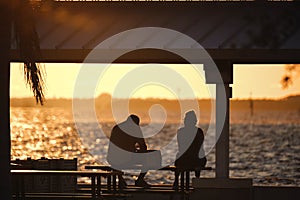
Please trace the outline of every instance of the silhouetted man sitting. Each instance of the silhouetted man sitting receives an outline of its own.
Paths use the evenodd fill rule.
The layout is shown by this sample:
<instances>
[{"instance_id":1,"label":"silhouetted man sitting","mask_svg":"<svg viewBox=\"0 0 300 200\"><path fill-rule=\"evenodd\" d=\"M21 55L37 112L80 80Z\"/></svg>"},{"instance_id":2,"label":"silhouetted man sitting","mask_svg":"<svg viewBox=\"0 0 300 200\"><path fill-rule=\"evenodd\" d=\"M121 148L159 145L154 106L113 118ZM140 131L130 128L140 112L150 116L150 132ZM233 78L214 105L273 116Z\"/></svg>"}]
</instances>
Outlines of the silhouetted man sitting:
<instances>
[{"instance_id":1,"label":"silhouetted man sitting","mask_svg":"<svg viewBox=\"0 0 300 200\"><path fill-rule=\"evenodd\" d=\"M138 116L134 115L130 115L127 120L121 123L114 126L111 132L110 141L108 151L107 160L112 167L119 170L124 169L129 169L133 168L136 164L140 164L139 156L135 156L139 153L143 153L147 152L147 146L143 137L141 129L139 125L140 120ZM144 178L147 172L142 169L142 171L139 175L137 180L135 181L135 185L141 187L147 188L151 186L144 180ZM126 187L126 182L121 176L118 184L122 187Z\"/></svg>"}]
</instances>

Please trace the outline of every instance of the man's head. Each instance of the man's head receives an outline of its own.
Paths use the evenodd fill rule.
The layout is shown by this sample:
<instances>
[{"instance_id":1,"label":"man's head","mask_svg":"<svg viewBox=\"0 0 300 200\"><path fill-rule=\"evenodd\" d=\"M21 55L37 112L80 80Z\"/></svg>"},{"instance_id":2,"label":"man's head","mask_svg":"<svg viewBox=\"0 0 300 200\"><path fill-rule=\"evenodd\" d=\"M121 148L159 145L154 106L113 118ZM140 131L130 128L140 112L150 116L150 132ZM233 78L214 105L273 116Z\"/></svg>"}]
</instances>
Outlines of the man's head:
<instances>
[{"instance_id":1,"label":"man's head","mask_svg":"<svg viewBox=\"0 0 300 200\"><path fill-rule=\"evenodd\" d=\"M126 119L128 120L132 120L135 124L139 125L140 120L139 117L133 114L132 114Z\"/></svg>"}]
</instances>

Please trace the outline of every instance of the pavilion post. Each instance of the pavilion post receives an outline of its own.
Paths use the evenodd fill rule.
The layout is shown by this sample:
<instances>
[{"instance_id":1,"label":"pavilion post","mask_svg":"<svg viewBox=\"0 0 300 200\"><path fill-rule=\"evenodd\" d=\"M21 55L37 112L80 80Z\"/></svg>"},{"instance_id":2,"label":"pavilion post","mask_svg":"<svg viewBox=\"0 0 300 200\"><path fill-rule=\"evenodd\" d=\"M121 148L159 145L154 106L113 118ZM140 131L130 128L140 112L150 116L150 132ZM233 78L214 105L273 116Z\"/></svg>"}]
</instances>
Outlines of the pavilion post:
<instances>
[{"instance_id":1,"label":"pavilion post","mask_svg":"<svg viewBox=\"0 0 300 200\"><path fill-rule=\"evenodd\" d=\"M216 84L216 102L215 100L216 106L216 139L217 137L216 146L216 153L215 151L216 159L216 178L222 178L229 179L229 117L230 107L229 100L231 97L231 87L229 86L233 81L233 66L231 62L226 60L217 60L215 62L217 66L218 70L213 67L208 65L204 65L205 74L206 78L206 84Z\"/></svg>"},{"instance_id":2,"label":"pavilion post","mask_svg":"<svg viewBox=\"0 0 300 200\"><path fill-rule=\"evenodd\" d=\"M9 94L10 72L10 43L11 39L10 35L11 29L11 16L10 1L0 1L0 29L1 27L0 36L0 73L0 101L1 99L0 108L0 156L0 199L11 199L11 186L10 163L10 115L10 101Z\"/></svg>"},{"instance_id":3,"label":"pavilion post","mask_svg":"<svg viewBox=\"0 0 300 200\"><path fill-rule=\"evenodd\" d=\"M229 99L231 95L231 89L228 84L223 84L217 83L216 86L216 136L218 139L216 145L216 178L229 178ZM224 112L225 114L225 120L224 117ZM225 99L222 97L226 97Z\"/></svg>"}]
</instances>

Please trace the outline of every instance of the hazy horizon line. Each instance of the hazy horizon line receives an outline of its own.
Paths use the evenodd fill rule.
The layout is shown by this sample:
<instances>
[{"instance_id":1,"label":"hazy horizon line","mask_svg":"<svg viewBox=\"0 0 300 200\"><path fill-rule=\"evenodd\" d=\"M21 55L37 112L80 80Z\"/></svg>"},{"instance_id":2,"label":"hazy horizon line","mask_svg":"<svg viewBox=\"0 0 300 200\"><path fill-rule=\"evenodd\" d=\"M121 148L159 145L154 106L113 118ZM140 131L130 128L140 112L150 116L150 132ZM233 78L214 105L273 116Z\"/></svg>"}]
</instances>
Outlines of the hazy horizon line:
<instances>
[{"instance_id":1,"label":"hazy horizon line","mask_svg":"<svg viewBox=\"0 0 300 200\"><path fill-rule=\"evenodd\" d=\"M300 93L296 94L292 94L281 97L259 97L237 98L231 98L231 100L241 100L239 101L248 100L282 100L293 97L297 97L300 96ZM57 97L51 97L49 98L45 97L46 101L49 100L71 100L73 99L88 100L100 98L103 95L107 95L111 97L113 98L111 99L127 100L128 98L117 97L113 97L108 93L103 93L93 98L87 98L85 97L79 98ZM167 100L171 101L178 100L196 100L194 99L201 100L210 100L213 98L177 98L179 99L173 98L168 98L152 97L148 97L144 98L140 97L133 97L135 98L130 98L128 99L135 100ZM31 99L35 101L34 97L30 97L26 96L24 97L10 97L10 99Z\"/></svg>"}]
</instances>

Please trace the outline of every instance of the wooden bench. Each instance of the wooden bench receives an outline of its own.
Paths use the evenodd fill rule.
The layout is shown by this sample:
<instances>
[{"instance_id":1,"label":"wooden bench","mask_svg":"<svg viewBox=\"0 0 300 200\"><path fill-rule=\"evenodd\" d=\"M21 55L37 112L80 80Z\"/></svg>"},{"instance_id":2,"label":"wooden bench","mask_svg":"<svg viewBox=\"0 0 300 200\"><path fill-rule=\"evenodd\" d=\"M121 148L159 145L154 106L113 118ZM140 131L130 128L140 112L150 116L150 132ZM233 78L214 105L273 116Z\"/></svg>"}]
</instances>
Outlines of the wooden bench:
<instances>
[{"instance_id":1,"label":"wooden bench","mask_svg":"<svg viewBox=\"0 0 300 200\"><path fill-rule=\"evenodd\" d=\"M84 167L86 168L84 169L90 169L94 170L93 169L105 171L109 172L113 172L116 173L111 176L107 178L107 187L108 191L111 191L111 187L113 187L113 191L116 191L117 185L117 176L121 176L123 173L122 171L115 169L110 166L106 165L89 165ZM119 189L120 191L120 187L119 185Z\"/></svg>"},{"instance_id":2,"label":"wooden bench","mask_svg":"<svg viewBox=\"0 0 300 200\"><path fill-rule=\"evenodd\" d=\"M180 177L180 190L183 191L189 191L190 189L190 172L197 170L201 171L204 170L212 170L212 168L210 167L196 168L188 169L182 169L178 168L175 166L167 166L160 169L159 170L171 171L174 172L175 179ZM173 188L178 191L179 187L178 185L174 185ZM179 174L179 177L176 177L175 173L180 173ZM179 183L178 179L177 182L178 183Z\"/></svg>"},{"instance_id":3,"label":"wooden bench","mask_svg":"<svg viewBox=\"0 0 300 200\"><path fill-rule=\"evenodd\" d=\"M212 168L210 167L199 168L193 169L179 169L175 166L167 166L159 169L157 170L170 171L171 171L175 173L179 173L180 179L180 190L183 191L189 191L190 189L190 172L193 171L198 170L202 171L203 170L212 170ZM84 167L86 168L84 169L96 169L111 172L122 172L119 170L113 169L111 166L107 165L89 165ZM141 169L141 165L135 165L137 166L134 166L130 169ZM116 177L118 176L113 176L112 182L113 180L113 185L116 186ZM179 190L179 186L177 185L176 184L173 188L177 191ZM179 182L178 180L177 184Z\"/></svg>"},{"instance_id":4,"label":"wooden bench","mask_svg":"<svg viewBox=\"0 0 300 200\"><path fill-rule=\"evenodd\" d=\"M25 199L26 193L25 194L24 183L24 177L27 176L63 176L69 175L78 177L78 176L91 178L91 195L93 199L100 198L101 196L101 177L104 177L108 179L112 177L112 176L121 175L122 172L118 171L79 171L51 170L11 170L11 172L12 176L16 178L16 199ZM60 195L64 195L61 192ZM49 195L49 193L46 194ZM76 196L76 194L73 195Z\"/></svg>"}]
</instances>

